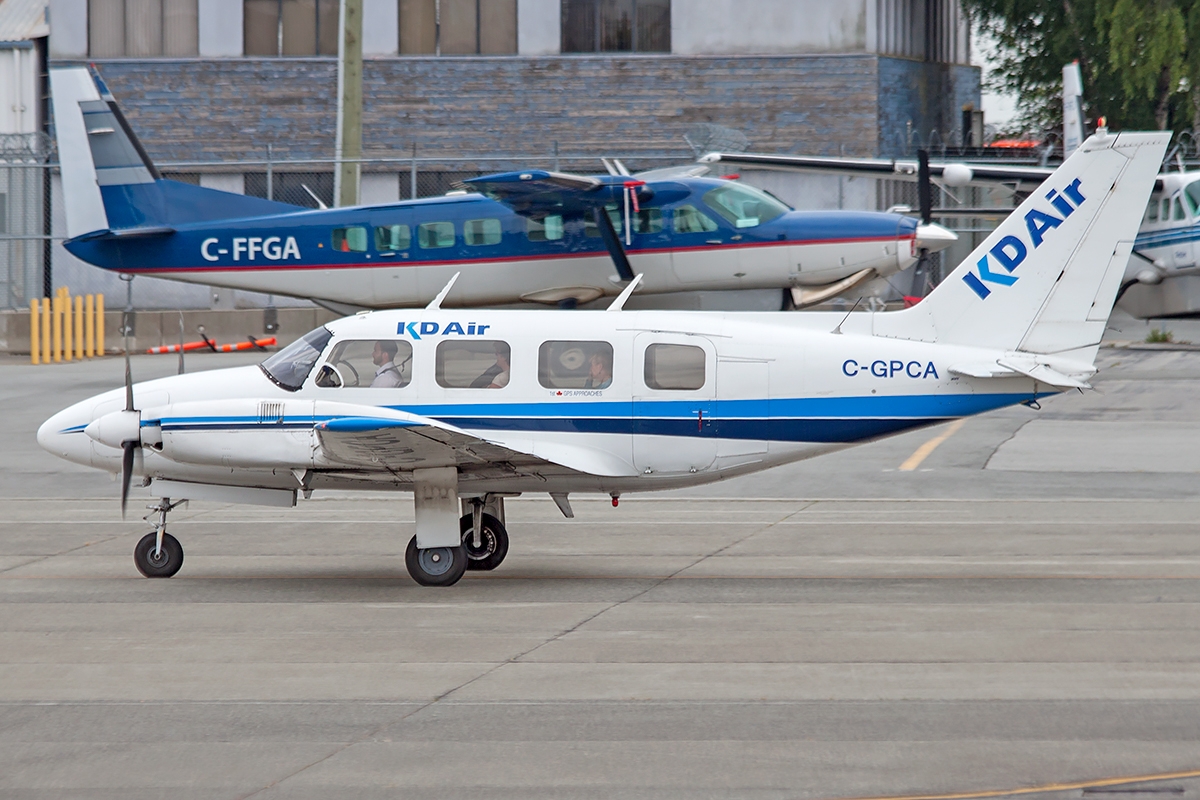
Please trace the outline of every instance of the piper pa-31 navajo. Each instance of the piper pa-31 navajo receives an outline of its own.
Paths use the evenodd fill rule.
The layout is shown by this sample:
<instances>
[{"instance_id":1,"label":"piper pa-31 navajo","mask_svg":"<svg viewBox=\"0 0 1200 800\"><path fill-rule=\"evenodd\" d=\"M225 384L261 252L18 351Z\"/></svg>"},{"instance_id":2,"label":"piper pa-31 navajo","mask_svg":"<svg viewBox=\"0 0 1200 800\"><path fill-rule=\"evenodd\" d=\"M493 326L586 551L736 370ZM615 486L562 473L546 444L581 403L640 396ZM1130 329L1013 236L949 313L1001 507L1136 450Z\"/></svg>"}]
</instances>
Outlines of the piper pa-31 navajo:
<instances>
[{"instance_id":1,"label":"piper pa-31 navajo","mask_svg":"<svg viewBox=\"0 0 1200 800\"><path fill-rule=\"evenodd\" d=\"M637 272L643 275L641 294L747 289L795 289L785 294L802 306L820 302L873 277L891 275L915 262L920 249L943 249L957 238L951 231L896 214L852 211L797 212L771 195L732 180L690 177L687 167L656 173L586 176L534 170L492 175L465 181L476 192L372 206L316 210L162 179L99 76L82 68L51 69L56 132L62 166L69 252L90 264L113 271L307 298L348 309L422 306L458 271L464 276L447 306L532 302L570 305L618 294Z\"/></svg>"},{"instance_id":2,"label":"piper pa-31 navajo","mask_svg":"<svg viewBox=\"0 0 1200 800\"><path fill-rule=\"evenodd\" d=\"M1161 132L1092 136L1050 179L1048 196L1031 196L918 306L886 313L622 311L637 279L604 311L451 310L440 307L453 281L423 310L364 311L315 330L259 365L134 383L81 402L46 420L37 434L42 447L65 459L123 475L122 502L135 475L160 499L158 525L135 548L135 564L146 576L169 576L181 568L183 549L165 530L167 512L185 498L292 506L298 494L327 489L399 490L414 493L417 528L405 555L410 576L423 585L453 585L468 567L494 569L508 552L502 498L524 492L548 492L570 518L570 493L623 493L691 486L784 464L919 427L1086 387L1133 239L1169 137Z\"/></svg>"}]
</instances>

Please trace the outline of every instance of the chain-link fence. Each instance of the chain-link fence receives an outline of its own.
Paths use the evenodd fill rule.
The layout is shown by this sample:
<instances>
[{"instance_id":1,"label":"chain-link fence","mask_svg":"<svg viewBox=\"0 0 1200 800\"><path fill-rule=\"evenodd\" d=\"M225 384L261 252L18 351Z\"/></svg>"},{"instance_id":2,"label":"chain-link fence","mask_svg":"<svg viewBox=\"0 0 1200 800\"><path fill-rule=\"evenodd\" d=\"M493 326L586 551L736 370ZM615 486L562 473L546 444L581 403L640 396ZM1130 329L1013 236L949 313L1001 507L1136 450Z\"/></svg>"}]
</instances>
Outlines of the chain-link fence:
<instances>
[{"instance_id":1,"label":"chain-link fence","mask_svg":"<svg viewBox=\"0 0 1200 800\"><path fill-rule=\"evenodd\" d=\"M28 308L29 301L66 286L74 293L104 293L111 309L130 304L141 309L194 309L308 305L305 300L195 285L141 276L130 282L77 260L62 247L66 228L61 183L52 142L40 134L0 137L0 308ZM548 152L530 155L429 157L412 154L405 157L361 160L361 202L374 204L441 195L457 188L463 179L487 173L537 168L591 174L604 171L599 153L558 153L556 146ZM223 190L238 192L309 208L334 205L334 160L273 160L266 149L267 158L254 161L168 163L159 165L165 177ZM885 209L898 206L918 210L916 183L744 171L743 180L770 190L799 208ZM924 280L936 282L942 273L941 263L954 264L988 233L996 220L943 217L941 223L959 232L962 242L941 258L935 257ZM909 130L904 133L903 150L914 158L917 147L931 148L934 159L996 157L997 153L949 147L934 130L922 137ZM1011 206L1012 198L977 189L954 190L954 197L935 191L935 206ZM1177 137L1163 167L1200 169L1200 138L1189 132ZM678 152L619 159L632 172L691 162L692 153L683 148ZM1038 153L1026 152L1011 157L1034 163L1055 163L1050 141ZM912 287L896 286L897 293L909 293ZM707 150L708 141L696 145Z\"/></svg>"}]
</instances>

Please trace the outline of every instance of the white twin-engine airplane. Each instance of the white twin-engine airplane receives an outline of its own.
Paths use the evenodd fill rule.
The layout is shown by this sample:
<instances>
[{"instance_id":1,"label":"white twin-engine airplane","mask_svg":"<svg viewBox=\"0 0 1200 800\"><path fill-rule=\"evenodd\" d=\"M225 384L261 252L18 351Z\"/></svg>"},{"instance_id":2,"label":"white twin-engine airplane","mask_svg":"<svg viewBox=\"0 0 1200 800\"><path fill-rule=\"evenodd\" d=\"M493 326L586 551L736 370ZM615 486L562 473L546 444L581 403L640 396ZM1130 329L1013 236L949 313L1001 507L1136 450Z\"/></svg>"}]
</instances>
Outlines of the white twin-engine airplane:
<instances>
[{"instance_id":1,"label":"white twin-engine airplane","mask_svg":"<svg viewBox=\"0 0 1200 800\"><path fill-rule=\"evenodd\" d=\"M570 492L620 494L702 484L818 455L907 430L1085 387L1169 136L1164 132L1092 136L929 296L913 308L879 314L621 311L636 282L605 311L442 310L447 287L426 309L364 312L315 330L259 365L134 383L72 406L49 419L37 433L42 447L65 459L124 475L123 500L132 474L140 476L158 502L156 527L135 548L135 564L146 577L170 577L182 564L182 546L165 531L167 513L185 498L294 506L296 494L322 489L375 489L414 492L417 533L409 543L405 562L412 578L422 585L451 585L469 568L494 569L508 552L502 499L523 492L548 492L568 518Z\"/></svg>"}]
</instances>

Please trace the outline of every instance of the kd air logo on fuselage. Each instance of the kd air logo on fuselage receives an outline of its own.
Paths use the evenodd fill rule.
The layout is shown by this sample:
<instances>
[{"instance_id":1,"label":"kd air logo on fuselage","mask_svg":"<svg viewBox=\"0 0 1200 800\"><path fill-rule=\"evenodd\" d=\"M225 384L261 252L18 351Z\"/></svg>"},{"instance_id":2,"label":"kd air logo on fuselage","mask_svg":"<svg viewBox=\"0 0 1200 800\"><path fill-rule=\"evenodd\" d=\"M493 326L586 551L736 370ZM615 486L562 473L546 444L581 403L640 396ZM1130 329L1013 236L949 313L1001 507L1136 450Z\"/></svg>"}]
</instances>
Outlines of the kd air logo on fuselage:
<instances>
[{"instance_id":1,"label":"kd air logo on fuselage","mask_svg":"<svg viewBox=\"0 0 1200 800\"><path fill-rule=\"evenodd\" d=\"M978 274L969 271L963 277L963 281L982 299L986 299L993 291L985 284L989 283L999 286L1011 286L1019 277L1011 274L1023 261L1028 254L1029 249L1025 242L1013 235L1006 235L977 262ZM1060 213L1061 217L1034 208L1025 214L1025 223L1033 248L1040 247L1046 233L1062 224L1086 199L1079 190L1081 180L1077 178L1059 192L1053 189L1045 196ZM1003 272L989 269L989 255L1003 268Z\"/></svg>"},{"instance_id":2,"label":"kd air logo on fuselage","mask_svg":"<svg viewBox=\"0 0 1200 800\"><path fill-rule=\"evenodd\" d=\"M436 322L400 322L397 326L397 335L403 335L407 333L413 340L419 340L424 336L481 336L492 325L470 322L465 324L455 321L450 322L443 328Z\"/></svg>"}]
</instances>

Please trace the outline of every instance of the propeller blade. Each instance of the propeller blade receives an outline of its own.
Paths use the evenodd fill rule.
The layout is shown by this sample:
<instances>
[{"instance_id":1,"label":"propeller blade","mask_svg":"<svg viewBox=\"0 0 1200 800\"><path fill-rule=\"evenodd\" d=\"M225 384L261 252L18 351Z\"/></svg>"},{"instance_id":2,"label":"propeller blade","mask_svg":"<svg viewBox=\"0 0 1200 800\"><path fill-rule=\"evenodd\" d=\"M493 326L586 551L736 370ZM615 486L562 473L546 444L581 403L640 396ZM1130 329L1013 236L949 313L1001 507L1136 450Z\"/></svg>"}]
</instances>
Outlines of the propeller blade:
<instances>
[{"instance_id":1,"label":"propeller blade","mask_svg":"<svg viewBox=\"0 0 1200 800\"><path fill-rule=\"evenodd\" d=\"M122 328L123 332L125 367L126 411L134 411L134 403L132 382L128 333L129 329L127 312L123 317Z\"/></svg>"},{"instance_id":2,"label":"propeller blade","mask_svg":"<svg viewBox=\"0 0 1200 800\"><path fill-rule=\"evenodd\" d=\"M132 441L123 442L121 502L122 517L124 518L132 476L136 448L138 447L138 442Z\"/></svg>"},{"instance_id":3,"label":"propeller blade","mask_svg":"<svg viewBox=\"0 0 1200 800\"><path fill-rule=\"evenodd\" d=\"M924 149L918 149L918 197L920 217L922 223L926 225L930 224L932 212L932 185L929 164L929 151Z\"/></svg>"}]
</instances>

